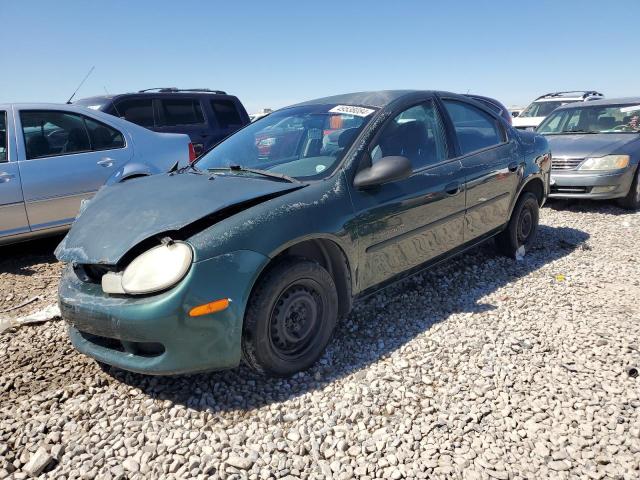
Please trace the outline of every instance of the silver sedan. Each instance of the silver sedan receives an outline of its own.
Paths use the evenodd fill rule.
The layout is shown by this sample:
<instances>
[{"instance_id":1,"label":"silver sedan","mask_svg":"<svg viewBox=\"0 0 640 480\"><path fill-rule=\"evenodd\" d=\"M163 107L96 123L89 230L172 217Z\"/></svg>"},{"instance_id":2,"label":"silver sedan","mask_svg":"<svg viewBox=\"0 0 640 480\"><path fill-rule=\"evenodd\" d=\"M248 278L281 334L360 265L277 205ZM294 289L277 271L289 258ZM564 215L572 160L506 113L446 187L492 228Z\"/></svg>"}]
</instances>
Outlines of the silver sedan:
<instances>
[{"instance_id":1,"label":"silver sedan","mask_svg":"<svg viewBox=\"0 0 640 480\"><path fill-rule=\"evenodd\" d=\"M53 104L0 104L0 244L25 240L33 237L66 231L76 216L82 201L90 198L104 185L167 171L176 162L185 165L192 159L193 149L187 135L156 133L124 120L80 106Z\"/></svg>"}]
</instances>

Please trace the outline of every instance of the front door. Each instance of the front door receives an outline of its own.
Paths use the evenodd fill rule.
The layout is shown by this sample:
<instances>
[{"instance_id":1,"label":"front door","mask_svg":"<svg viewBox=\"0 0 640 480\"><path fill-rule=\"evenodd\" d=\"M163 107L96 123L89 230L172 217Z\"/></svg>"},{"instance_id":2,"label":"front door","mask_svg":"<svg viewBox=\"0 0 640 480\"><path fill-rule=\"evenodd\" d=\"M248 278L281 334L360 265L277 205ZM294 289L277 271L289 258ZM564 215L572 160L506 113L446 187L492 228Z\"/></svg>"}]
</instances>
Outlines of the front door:
<instances>
[{"instance_id":1,"label":"front door","mask_svg":"<svg viewBox=\"0 0 640 480\"><path fill-rule=\"evenodd\" d=\"M27 214L32 231L70 224L77 214L82 200L89 198L111 177L116 170L132 157L132 147L126 144L124 135L112 127L87 116L65 111L43 110L20 110L20 131L25 139L19 151L19 165Z\"/></svg>"},{"instance_id":2,"label":"front door","mask_svg":"<svg viewBox=\"0 0 640 480\"><path fill-rule=\"evenodd\" d=\"M352 197L356 214L356 227L359 235L360 267L357 278L360 291L384 282L395 276L424 263L462 244L465 202L464 195L464 181L460 160L450 158L444 127L437 108L431 100L407 109L386 123L375 137L363 159L367 165L387 156L402 155L411 160L414 172L409 178L365 190L352 189Z\"/></svg>"},{"instance_id":3,"label":"front door","mask_svg":"<svg viewBox=\"0 0 640 480\"><path fill-rule=\"evenodd\" d=\"M0 110L0 237L8 236L28 232L29 228L23 198L20 180L20 174L16 160L15 149L11 148L8 140L16 137L11 134L13 123L8 111Z\"/></svg>"},{"instance_id":4,"label":"front door","mask_svg":"<svg viewBox=\"0 0 640 480\"><path fill-rule=\"evenodd\" d=\"M508 221L510 205L518 185L521 172L517 143L509 139L500 119L469 103L458 100L444 99L443 101L452 123L457 137L464 176L466 184L466 202L467 208L465 226L465 241L472 240L503 225Z\"/></svg>"}]
</instances>

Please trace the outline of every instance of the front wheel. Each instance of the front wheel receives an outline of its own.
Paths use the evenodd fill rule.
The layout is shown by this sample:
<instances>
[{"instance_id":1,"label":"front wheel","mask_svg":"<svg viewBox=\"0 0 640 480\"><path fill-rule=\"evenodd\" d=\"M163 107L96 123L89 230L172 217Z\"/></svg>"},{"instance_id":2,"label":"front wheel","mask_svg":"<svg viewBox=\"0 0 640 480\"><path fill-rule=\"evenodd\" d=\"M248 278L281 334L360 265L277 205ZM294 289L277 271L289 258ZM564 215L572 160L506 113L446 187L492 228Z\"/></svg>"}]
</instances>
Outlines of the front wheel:
<instances>
[{"instance_id":1,"label":"front wheel","mask_svg":"<svg viewBox=\"0 0 640 480\"><path fill-rule=\"evenodd\" d=\"M282 261L270 269L257 284L250 298L243 327L242 350L244 362L258 372L275 376L288 376L308 368L321 356L331 337L338 318L338 297L335 284L330 274L321 266L315 262L299 258L290 258Z\"/></svg>"},{"instance_id":2,"label":"front wheel","mask_svg":"<svg viewBox=\"0 0 640 480\"><path fill-rule=\"evenodd\" d=\"M537 232L539 221L539 207L537 198L532 192L526 192L521 195L516 204L506 229L496 236L496 244L500 253L511 258L515 258L518 250L523 246L526 252L534 241Z\"/></svg>"},{"instance_id":3,"label":"front wheel","mask_svg":"<svg viewBox=\"0 0 640 480\"><path fill-rule=\"evenodd\" d=\"M629 210L636 210L640 209L640 165L636 171L634 178L629 191L625 197L618 200L618 204L622 207Z\"/></svg>"}]
</instances>

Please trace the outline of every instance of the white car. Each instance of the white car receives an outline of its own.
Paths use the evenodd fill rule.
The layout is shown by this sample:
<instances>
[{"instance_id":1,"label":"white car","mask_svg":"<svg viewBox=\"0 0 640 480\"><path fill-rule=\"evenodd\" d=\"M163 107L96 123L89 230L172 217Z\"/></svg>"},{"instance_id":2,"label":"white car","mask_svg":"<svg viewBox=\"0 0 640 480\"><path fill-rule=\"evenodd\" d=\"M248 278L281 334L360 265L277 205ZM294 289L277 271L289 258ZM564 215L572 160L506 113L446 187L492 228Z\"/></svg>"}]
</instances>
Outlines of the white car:
<instances>
[{"instance_id":1,"label":"white car","mask_svg":"<svg viewBox=\"0 0 640 480\"><path fill-rule=\"evenodd\" d=\"M513 127L524 130L534 130L552 111L561 106L569 103L604 99L604 94L594 91L567 91L565 92L558 92L546 94L537 98L522 111L518 116L513 119Z\"/></svg>"}]
</instances>

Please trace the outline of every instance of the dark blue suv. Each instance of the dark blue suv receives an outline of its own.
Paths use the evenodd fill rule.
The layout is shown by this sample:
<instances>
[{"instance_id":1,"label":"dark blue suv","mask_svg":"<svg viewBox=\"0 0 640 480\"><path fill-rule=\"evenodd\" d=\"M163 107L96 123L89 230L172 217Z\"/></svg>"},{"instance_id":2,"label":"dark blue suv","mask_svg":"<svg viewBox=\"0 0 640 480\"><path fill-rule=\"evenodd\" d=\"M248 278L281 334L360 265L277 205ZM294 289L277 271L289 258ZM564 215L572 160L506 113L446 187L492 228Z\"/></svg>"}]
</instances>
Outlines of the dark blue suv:
<instances>
[{"instance_id":1,"label":"dark blue suv","mask_svg":"<svg viewBox=\"0 0 640 480\"><path fill-rule=\"evenodd\" d=\"M218 90L198 89L155 88L131 93L90 97L78 100L74 103L119 117L157 132L188 134L191 139L196 156L240 128L250 123L249 117L244 107L238 98Z\"/></svg>"}]
</instances>

